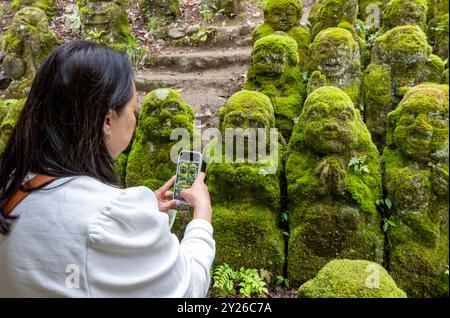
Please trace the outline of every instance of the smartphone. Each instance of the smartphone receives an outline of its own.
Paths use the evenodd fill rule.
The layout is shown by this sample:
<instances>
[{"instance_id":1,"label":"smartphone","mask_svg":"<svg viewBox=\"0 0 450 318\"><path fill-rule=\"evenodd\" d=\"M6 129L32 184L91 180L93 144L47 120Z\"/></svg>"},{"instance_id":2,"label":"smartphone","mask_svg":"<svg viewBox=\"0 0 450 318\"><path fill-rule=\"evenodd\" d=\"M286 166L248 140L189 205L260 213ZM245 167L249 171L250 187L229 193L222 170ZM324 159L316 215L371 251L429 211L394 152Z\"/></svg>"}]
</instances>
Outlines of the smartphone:
<instances>
[{"instance_id":1,"label":"smartphone","mask_svg":"<svg viewBox=\"0 0 450 318\"><path fill-rule=\"evenodd\" d=\"M179 155L178 160L176 174L176 181L174 185L174 199L179 200L181 204L189 204L185 199L181 197L180 193L184 190L190 188L200 173L202 169L203 163L203 157L201 153L196 151L181 151Z\"/></svg>"}]
</instances>

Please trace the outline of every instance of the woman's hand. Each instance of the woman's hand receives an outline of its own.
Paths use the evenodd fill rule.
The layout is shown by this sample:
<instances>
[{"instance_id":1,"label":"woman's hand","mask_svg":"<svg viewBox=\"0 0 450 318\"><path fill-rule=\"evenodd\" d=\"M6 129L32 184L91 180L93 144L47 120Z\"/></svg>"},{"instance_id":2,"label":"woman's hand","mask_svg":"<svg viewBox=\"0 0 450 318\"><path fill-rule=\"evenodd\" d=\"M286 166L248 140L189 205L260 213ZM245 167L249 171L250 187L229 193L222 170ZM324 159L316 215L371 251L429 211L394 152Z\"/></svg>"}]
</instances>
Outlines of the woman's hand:
<instances>
[{"instance_id":1,"label":"woman's hand","mask_svg":"<svg viewBox=\"0 0 450 318\"><path fill-rule=\"evenodd\" d=\"M206 221L211 222L212 210L208 188L204 181L205 177L205 173L201 172L190 188L181 192L180 194L194 209L194 219L197 218L205 219Z\"/></svg>"},{"instance_id":2,"label":"woman's hand","mask_svg":"<svg viewBox=\"0 0 450 318\"><path fill-rule=\"evenodd\" d=\"M169 200L166 199L173 198L173 193L172 191L168 191L170 187L174 184L176 180L176 176L173 176L172 178L167 181L164 185L154 192L158 201L158 205L159 211L164 212L165 212L170 209L176 207L178 201L173 199Z\"/></svg>"}]
</instances>

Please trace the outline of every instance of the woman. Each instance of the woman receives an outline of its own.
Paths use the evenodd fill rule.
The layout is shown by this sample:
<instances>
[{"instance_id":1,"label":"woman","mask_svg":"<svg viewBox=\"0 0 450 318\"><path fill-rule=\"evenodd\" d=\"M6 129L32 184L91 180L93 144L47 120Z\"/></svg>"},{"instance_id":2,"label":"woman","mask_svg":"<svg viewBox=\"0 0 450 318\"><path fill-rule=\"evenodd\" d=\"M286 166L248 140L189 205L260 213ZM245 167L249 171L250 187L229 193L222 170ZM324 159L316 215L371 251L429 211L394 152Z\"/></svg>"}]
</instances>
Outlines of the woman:
<instances>
[{"instance_id":1,"label":"woman","mask_svg":"<svg viewBox=\"0 0 450 318\"><path fill-rule=\"evenodd\" d=\"M0 175L0 200L2 209L0 219L0 288L0 297L205 297L209 286L211 267L215 252L215 243L212 236L210 197L202 173L192 187L180 194L194 207L194 219L188 224L182 243L170 232L167 211L178 203L174 200L164 200L172 194L168 190L176 178L172 178L155 193L143 186L124 189L118 187L113 169L114 159L129 145L136 123L137 103L131 65L123 55L106 47L86 41L76 41L58 47L48 56L35 77L21 116L1 158ZM10 211L12 199L23 188L31 192Z\"/></svg>"}]
</instances>

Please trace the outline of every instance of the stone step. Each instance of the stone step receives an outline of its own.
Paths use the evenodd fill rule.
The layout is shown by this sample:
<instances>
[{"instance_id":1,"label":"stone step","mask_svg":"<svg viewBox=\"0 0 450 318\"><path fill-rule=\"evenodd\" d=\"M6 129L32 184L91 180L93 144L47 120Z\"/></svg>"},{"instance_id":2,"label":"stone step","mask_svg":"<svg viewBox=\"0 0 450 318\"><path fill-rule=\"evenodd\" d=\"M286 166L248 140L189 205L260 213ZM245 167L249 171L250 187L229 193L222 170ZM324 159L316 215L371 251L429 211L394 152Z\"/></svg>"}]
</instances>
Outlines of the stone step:
<instances>
[{"instance_id":1,"label":"stone step","mask_svg":"<svg viewBox=\"0 0 450 318\"><path fill-rule=\"evenodd\" d=\"M178 88L198 86L205 86L217 88L221 88L229 83L232 76L241 76L246 73L249 64L241 64L239 65L231 65L225 68L210 69L202 71L196 71L185 73L181 73L174 71L160 70L156 69L136 72L135 77L136 90L147 92L157 88Z\"/></svg>"},{"instance_id":2,"label":"stone step","mask_svg":"<svg viewBox=\"0 0 450 318\"><path fill-rule=\"evenodd\" d=\"M249 47L242 48L224 49L206 50L190 52L175 52L170 54L158 55L155 56L155 69L159 70L164 69L184 73L195 71L211 69L216 69L222 67L227 67L235 64L242 65L246 65L250 64L251 48Z\"/></svg>"},{"instance_id":3,"label":"stone step","mask_svg":"<svg viewBox=\"0 0 450 318\"><path fill-rule=\"evenodd\" d=\"M234 47L251 46L252 38L253 26L245 24L246 25L237 25L217 26L213 25L205 27L206 28L213 31L206 41L203 43L198 42L194 44L201 47ZM186 29L174 27L168 30L168 37L175 46L190 46L193 44L186 38L193 36L196 32L200 32L202 28L198 24L193 26L188 26Z\"/></svg>"}]
</instances>

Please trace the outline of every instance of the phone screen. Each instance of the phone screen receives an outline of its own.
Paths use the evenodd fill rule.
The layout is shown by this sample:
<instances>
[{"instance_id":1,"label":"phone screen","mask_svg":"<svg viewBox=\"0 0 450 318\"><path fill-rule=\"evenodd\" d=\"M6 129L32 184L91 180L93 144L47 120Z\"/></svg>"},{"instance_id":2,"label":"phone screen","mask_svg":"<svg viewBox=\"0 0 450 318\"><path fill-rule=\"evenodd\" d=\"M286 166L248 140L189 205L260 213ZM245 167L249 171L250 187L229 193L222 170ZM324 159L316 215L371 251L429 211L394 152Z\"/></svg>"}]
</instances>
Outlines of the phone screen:
<instances>
[{"instance_id":1,"label":"phone screen","mask_svg":"<svg viewBox=\"0 0 450 318\"><path fill-rule=\"evenodd\" d=\"M176 178L176 182L174 186L174 198L182 202L183 203L187 203L184 198L181 197L180 192L189 188L190 188L198 176L201 170L202 164L202 157L201 153L195 152L182 151L179 156L177 167Z\"/></svg>"}]
</instances>

